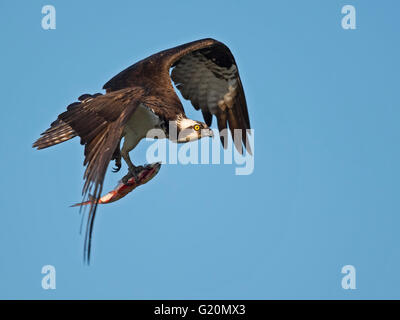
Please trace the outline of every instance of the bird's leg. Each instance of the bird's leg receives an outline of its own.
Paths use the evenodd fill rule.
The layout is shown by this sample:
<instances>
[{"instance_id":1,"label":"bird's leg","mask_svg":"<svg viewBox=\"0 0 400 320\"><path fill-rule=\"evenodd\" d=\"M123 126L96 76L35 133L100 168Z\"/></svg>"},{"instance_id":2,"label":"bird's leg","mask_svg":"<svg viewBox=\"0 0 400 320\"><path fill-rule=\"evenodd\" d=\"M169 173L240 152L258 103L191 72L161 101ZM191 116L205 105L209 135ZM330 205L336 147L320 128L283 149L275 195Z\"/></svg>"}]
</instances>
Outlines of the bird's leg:
<instances>
[{"instance_id":1,"label":"bird's leg","mask_svg":"<svg viewBox=\"0 0 400 320\"><path fill-rule=\"evenodd\" d=\"M112 160L115 160L115 166L112 170L112 172L116 173L117 172L120 170L122 165L121 160L121 153L119 145L120 145L119 143L112 157Z\"/></svg>"},{"instance_id":2,"label":"bird's leg","mask_svg":"<svg viewBox=\"0 0 400 320\"><path fill-rule=\"evenodd\" d=\"M136 179L134 180L138 180L138 174L143 170L143 166L135 166L132 162L131 160L128 152L124 152L124 150L122 150L121 153L122 158L123 158L127 165L129 170L128 174L123 177L122 180L126 184L128 180L133 177Z\"/></svg>"}]
</instances>

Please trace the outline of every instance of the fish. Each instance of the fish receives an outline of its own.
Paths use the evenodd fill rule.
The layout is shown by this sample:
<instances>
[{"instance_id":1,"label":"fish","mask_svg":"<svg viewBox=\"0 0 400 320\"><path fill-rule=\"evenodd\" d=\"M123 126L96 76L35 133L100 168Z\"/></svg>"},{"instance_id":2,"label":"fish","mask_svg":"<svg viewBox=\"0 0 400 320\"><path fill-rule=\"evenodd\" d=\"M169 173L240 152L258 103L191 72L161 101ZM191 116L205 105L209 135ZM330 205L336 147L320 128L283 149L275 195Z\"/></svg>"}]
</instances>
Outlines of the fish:
<instances>
[{"instance_id":1,"label":"fish","mask_svg":"<svg viewBox=\"0 0 400 320\"><path fill-rule=\"evenodd\" d=\"M117 186L111 191L99 198L96 204L105 204L114 202L124 197L129 193L139 186L144 184L148 182L155 177L158 173L161 167L161 162L157 162L151 164L145 165L141 171L137 175L137 180L133 176L124 183L121 179ZM96 199L91 198L87 201L75 204L70 207L73 207L83 206L95 203Z\"/></svg>"}]
</instances>

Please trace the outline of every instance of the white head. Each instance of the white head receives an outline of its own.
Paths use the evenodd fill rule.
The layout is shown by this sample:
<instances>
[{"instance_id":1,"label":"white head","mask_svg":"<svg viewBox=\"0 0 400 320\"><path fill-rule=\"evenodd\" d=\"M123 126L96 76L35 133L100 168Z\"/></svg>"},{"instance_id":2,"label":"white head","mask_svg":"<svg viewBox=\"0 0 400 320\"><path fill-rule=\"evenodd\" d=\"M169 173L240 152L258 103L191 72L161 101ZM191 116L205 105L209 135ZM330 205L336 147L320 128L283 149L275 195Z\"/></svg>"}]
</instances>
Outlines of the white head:
<instances>
[{"instance_id":1,"label":"white head","mask_svg":"<svg viewBox=\"0 0 400 320\"><path fill-rule=\"evenodd\" d=\"M181 117L176 120L178 138L176 142L181 143L197 140L204 137L213 137L213 131L206 124L202 122L189 119L185 117Z\"/></svg>"}]
</instances>

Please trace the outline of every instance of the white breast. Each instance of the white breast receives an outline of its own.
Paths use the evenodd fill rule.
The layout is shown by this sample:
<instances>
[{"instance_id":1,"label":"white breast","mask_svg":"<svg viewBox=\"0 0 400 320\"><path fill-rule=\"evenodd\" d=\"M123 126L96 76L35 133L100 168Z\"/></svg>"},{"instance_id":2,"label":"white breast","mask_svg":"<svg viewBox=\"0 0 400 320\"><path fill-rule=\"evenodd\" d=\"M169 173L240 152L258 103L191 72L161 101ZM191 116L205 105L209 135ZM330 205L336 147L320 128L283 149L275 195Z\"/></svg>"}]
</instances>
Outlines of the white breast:
<instances>
[{"instance_id":1,"label":"white breast","mask_svg":"<svg viewBox=\"0 0 400 320\"><path fill-rule=\"evenodd\" d=\"M145 138L149 130L157 128L160 128L160 125L162 122L158 116L150 109L144 105L140 105L128 121L125 126L123 134L124 138L124 143L121 152L128 152L135 148L138 143L144 138Z\"/></svg>"},{"instance_id":2,"label":"white breast","mask_svg":"<svg viewBox=\"0 0 400 320\"><path fill-rule=\"evenodd\" d=\"M154 113L149 108L142 104L141 104L128 121L125 127L125 133L132 133L140 138L144 138L149 130L160 127L161 121L158 116Z\"/></svg>"}]
</instances>

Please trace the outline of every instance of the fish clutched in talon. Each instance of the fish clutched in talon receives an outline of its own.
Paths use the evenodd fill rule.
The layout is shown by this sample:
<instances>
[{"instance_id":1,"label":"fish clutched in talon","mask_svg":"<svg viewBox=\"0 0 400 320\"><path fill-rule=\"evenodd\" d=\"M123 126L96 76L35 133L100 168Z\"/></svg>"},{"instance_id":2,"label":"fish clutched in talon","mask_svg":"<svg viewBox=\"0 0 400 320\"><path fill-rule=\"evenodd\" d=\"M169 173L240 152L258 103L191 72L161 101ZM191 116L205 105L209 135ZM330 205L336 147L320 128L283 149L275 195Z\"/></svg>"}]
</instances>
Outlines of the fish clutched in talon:
<instances>
[{"instance_id":1,"label":"fish clutched in talon","mask_svg":"<svg viewBox=\"0 0 400 320\"><path fill-rule=\"evenodd\" d=\"M137 187L146 183L152 179L159 171L161 167L161 162L156 162L158 163L149 164L143 167L141 171L137 173L136 177L129 173L119 183L116 188L103 196L98 200L97 204L101 204L110 203L114 202L124 197L133 190ZM72 207L87 205L94 203L95 199L93 199L88 201L72 205Z\"/></svg>"},{"instance_id":2,"label":"fish clutched in talon","mask_svg":"<svg viewBox=\"0 0 400 320\"><path fill-rule=\"evenodd\" d=\"M208 38L187 43L161 51L141 60L117 74L103 86L105 93L83 94L53 121L48 129L34 142L33 148L44 149L78 137L84 148L84 182L82 190L83 202L75 206L90 205L88 209L84 249L84 261L89 265L90 259L93 227L98 204L112 202L120 199L139 185L145 183L157 174L161 164L153 164L142 167L135 165L129 154L148 134L157 130L157 139L167 139L174 143L186 143L200 139L215 137L211 125L214 117L223 147L228 149L228 127L236 150L242 155L245 149L251 154L248 138L251 134L250 121L244 92L237 65L230 49L224 43ZM115 189L106 195L101 196L108 165L115 160L113 172L119 172L123 162L128 166L129 172ZM195 110L201 110L204 122L188 118L180 98L171 83L173 83L185 99L190 101Z\"/></svg>"}]
</instances>

